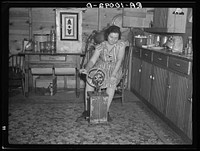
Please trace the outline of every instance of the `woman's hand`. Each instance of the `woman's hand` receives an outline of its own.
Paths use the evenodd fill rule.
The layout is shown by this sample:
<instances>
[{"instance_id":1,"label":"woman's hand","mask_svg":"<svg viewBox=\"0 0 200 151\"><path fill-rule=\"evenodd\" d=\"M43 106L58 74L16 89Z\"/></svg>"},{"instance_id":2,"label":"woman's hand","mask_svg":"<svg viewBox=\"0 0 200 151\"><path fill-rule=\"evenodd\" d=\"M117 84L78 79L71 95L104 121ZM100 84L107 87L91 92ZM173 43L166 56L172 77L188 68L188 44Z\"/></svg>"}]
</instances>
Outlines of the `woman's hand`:
<instances>
[{"instance_id":1,"label":"woman's hand","mask_svg":"<svg viewBox=\"0 0 200 151\"><path fill-rule=\"evenodd\" d=\"M100 52L103 48L102 45L103 44L98 44L95 48L96 50Z\"/></svg>"},{"instance_id":2,"label":"woman's hand","mask_svg":"<svg viewBox=\"0 0 200 151\"><path fill-rule=\"evenodd\" d=\"M88 74L87 70L83 68L79 70L79 73L82 74Z\"/></svg>"},{"instance_id":3,"label":"woman's hand","mask_svg":"<svg viewBox=\"0 0 200 151\"><path fill-rule=\"evenodd\" d=\"M113 76L111 76L110 81L111 84L115 84L117 82L117 78Z\"/></svg>"}]
</instances>

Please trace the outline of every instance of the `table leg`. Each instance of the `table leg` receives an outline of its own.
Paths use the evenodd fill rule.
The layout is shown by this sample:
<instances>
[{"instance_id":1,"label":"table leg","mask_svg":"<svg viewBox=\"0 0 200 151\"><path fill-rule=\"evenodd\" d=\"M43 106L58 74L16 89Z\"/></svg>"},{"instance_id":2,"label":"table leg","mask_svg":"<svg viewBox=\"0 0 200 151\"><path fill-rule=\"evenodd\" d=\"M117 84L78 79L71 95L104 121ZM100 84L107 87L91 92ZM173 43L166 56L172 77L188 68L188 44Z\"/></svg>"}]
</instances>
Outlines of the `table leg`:
<instances>
[{"instance_id":1,"label":"table leg","mask_svg":"<svg viewBox=\"0 0 200 151\"><path fill-rule=\"evenodd\" d=\"M76 97L79 97L80 93L80 78L79 74L80 66L80 56L77 56L76 59Z\"/></svg>"},{"instance_id":2,"label":"table leg","mask_svg":"<svg viewBox=\"0 0 200 151\"><path fill-rule=\"evenodd\" d=\"M80 78L78 69L76 67L76 97L79 97L80 93Z\"/></svg>"},{"instance_id":3,"label":"table leg","mask_svg":"<svg viewBox=\"0 0 200 151\"><path fill-rule=\"evenodd\" d=\"M26 97L28 97L28 87L29 77L28 79L29 73L29 69L25 69L25 88L24 92Z\"/></svg>"}]
</instances>

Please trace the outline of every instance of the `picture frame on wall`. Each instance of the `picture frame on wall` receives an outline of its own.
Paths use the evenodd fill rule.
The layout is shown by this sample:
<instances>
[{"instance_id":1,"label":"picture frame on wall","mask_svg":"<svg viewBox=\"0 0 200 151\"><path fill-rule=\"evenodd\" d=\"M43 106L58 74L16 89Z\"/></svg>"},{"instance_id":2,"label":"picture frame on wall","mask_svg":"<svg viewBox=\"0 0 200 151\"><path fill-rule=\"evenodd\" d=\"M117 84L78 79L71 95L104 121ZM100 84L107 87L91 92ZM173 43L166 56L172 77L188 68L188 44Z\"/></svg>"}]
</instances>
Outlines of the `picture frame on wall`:
<instances>
[{"instance_id":1,"label":"picture frame on wall","mask_svg":"<svg viewBox=\"0 0 200 151\"><path fill-rule=\"evenodd\" d=\"M60 12L60 39L63 40L78 41L78 24L79 26L78 21L78 13L70 12Z\"/></svg>"}]
</instances>

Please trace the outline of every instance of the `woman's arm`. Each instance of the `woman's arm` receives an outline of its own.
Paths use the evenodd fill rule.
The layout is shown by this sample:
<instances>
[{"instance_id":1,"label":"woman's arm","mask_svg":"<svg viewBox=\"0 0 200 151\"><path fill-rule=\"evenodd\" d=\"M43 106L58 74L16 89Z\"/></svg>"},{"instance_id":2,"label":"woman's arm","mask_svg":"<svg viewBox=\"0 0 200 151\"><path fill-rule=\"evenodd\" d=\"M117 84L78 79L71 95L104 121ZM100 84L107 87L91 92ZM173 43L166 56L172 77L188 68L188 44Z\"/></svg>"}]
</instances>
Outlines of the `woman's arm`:
<instances>
[{"instance_id":1,"label":"woman's arm","mask_svg":"<svg viewBox=\"0 0 200 151\"><path fill-rule=\"evenodd\" d=\"M96 62L99 57L100 53L103 48L102 44L96 46L94 54L92 56L86 66L85 69L88 71L91 69Z\"/></svg>"},{"instance_id":2,"label":"woman's arm","mask_svg":"<svg viewBox=\"0 0 200 151\"><path fill-rule=\"evenodd\" d=\"M125 43L120 41L119 50L117 57L117 62L114 70L113 71L113 72L111 77L116 77L117 72L119 69L121 65L122 61L124 57L125 51Z\"/></svg>"}]
</instances>

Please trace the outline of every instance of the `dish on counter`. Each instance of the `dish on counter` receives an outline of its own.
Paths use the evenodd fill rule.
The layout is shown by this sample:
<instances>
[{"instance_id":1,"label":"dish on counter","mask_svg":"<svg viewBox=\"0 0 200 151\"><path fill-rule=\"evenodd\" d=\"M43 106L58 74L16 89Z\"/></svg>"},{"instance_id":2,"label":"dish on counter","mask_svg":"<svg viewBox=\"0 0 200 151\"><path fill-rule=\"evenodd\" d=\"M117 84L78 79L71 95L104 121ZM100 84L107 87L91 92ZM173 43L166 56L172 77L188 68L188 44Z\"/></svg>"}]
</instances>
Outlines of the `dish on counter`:
<instances>
[{"instance_id":1,"label":"dish on counter","mask_svg":"<svg viewBox=\"0 0 200 151\"><path fill-rule=\"evenodd\" d=\"M150 49L156 50L160 50L164 49L164 47L160 47L159 46L155 47L150 47Z\"/></svg>"},{"instance_id":2,"label":"dish on counter","mask_svg":"<svg viewBox=\"0 0 200 151\"><path fill-rule=\"evenodd\" d=\"M142 45L142 48L147 48L149 46L145 45Z\"/></svg>"},{"instance_id":3,"label":"dish on counter","mask_svg":"<svg viewBox=\"0 0 200 151\"><path fill-rule=\"evenodd\" d=\"M155 47L155 44L148 44L149 49L151 47Z\"/></svg>"}]
</instances>

